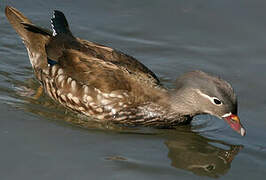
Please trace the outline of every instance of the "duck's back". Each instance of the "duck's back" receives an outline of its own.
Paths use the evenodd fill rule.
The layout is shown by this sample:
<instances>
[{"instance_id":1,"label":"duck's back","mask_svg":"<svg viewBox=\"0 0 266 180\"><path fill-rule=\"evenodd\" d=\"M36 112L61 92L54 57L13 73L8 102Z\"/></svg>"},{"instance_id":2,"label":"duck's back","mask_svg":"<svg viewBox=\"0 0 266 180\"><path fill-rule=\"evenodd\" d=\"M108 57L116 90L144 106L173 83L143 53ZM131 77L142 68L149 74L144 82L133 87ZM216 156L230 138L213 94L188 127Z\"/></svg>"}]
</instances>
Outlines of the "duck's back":
<instances>
[{"instance_id":1,"label":"duck's back","mask_svg":"<svg viewBox=\"0 0 266 180\"><path fill-rule=\"evenodd\" d=\"M90 85L105 91L109 91L117 89L121 89L130 90L131 86L137 83L154 88L155 87L161 88L160 83L156 75L145 66L141 63L132 57L110 48L87 41L76 39L65 41L64 36L52 38L47 47L47 55L50 60L54 61L64 68L64 70L68 72L74 79L78 80L84 84ZM63 48L58 48L59 45ZM56 47L53 46L57 43ZM55 53L52 51L56 51Z\"/></svg>"},{"instance_id":2,"label":"duck's back","mask_svg":"<svg viewBox=\"0 0 266 180\"><path fill-rule=\"evenodd\" d=\"M89 49L95 51L96 57L100 57L99 58L107 63L110 63L116 66L122 70L128 75L143 83L147 83L151 86L160 86L160 84L159 80L154 73L141 63L137 60L131 56L125 54L121 52L111 48L98 44L83 40L78 40L85 46Z\"/></svg>"}]
</instances>

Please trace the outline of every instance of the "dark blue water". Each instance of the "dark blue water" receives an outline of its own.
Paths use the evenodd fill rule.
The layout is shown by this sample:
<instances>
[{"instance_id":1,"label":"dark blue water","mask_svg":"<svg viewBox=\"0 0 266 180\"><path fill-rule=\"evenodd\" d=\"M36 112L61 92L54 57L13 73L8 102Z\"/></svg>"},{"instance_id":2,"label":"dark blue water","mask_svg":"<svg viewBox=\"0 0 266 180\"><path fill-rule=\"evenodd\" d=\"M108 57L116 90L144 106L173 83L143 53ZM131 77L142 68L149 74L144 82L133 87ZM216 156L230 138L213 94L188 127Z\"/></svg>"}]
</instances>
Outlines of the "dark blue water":
<instances>
[{"instance_id":1,"label":"dark blue water","mask_svg":"<svg viewBox=\"0 0 266 180\"><path fill-rule=\"evenodd\" d=\"M266 121L265 117L266 105L265 91L266 87L266 18L266 1L260 0L237 0L233 1L225 0L212 0L154 1L106 0L94 1L48 0L44 1L38 0L0 0L0 7L0 160L0 175L3 180L20 179L122 179L205 179L217 178L229 180L241 179L265 179L266 173ZM51 100L44 93L38 98L34 97L39 86L34 77L24 46L18 36L8 23L4 14L4 7L8 4L18 9L38 25L49 28L50 19L53 9L62 10L67 16L72 32L78 37L107 45L122 51L135 57L155 72L164 84L169 87L173 87L173 83L176 77L187 71L198 69L219 75L233 84L239 99L239 114L242 122L248 131L246 137L241 137L230 129L226 123L214 117L208 116L199 116L194 119L191 126L182 127L176 130L162 130L139 128L130 128L111 126L89 122L84 123L84 119L66 110Z\"/></svg>"}]
</instances>

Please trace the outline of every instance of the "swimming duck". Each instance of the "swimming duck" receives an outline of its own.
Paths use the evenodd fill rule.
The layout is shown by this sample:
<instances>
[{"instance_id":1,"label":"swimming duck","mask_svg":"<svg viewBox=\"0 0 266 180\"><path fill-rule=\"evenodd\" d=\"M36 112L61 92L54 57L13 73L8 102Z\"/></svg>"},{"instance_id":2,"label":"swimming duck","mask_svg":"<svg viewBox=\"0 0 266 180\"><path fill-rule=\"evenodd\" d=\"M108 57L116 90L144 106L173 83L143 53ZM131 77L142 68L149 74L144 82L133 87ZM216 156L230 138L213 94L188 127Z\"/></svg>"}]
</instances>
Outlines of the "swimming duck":
<instances>
[{"instance_id":1,"label":"swimming duck","mask_svg":"<svg viewBox=\"0 0 266 180\"><path fill-rule=\"evenodd\" d=\"M144 65L134 58L111 48L75 37L70 30L67 20L62 12L55 10L51 21L52 31L36 26L18 10L12 7L7 6L5 10L6 16L13 27L22 39L26 47L36 77L50 97L67 108L92 118L98 121L107 121L132 126L141 125L162 128L172 128L179 125L190 123L193 117L200 114L209 114L225 120L230 125L232 129L244 136L246 131L241 124L237 114L237 98L230 84L224 80L220 78L201 71L197 71L187 72L176 80L176 89L170 90L163 87L156 75Z\"/></svg>"}]
</instances>

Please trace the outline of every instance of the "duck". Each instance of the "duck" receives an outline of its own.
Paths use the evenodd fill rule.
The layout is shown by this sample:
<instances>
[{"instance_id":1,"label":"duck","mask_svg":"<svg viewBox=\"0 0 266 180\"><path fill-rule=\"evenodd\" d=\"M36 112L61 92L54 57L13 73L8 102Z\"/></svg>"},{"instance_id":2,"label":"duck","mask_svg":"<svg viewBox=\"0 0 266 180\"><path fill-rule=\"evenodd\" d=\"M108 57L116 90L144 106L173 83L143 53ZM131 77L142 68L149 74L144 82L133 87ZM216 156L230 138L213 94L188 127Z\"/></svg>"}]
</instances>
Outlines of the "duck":
<instances>
[{"instance_id":1,"label":"duck","mask_svg":"<svg viewBox=\"0 0 266 180\"><path fill-rule=\"evenodd\" d=\"M163 86L159 79L152 71L139 61L131 56L109 47L75 37L71 31L65 15L60 11L54 10L51 20L51 30L46 29L33 24L30 20L14 7L8 6L5 9L6 17L12 26L21 38L27 50L30 62L36 77L49 97L70 110L86 116L90 119L100 122L108 122L128 126L142 126L160 128L173 128L182 125L190 124L194 116L202 114L210 114L226 121L233 130L243 136L247 133L244 127L243 127L237 114L237 97L232 87L228 82L217 76L198 70L187 72L177 78L174 89L169 89Z\"/></svg>"}]
</instances>

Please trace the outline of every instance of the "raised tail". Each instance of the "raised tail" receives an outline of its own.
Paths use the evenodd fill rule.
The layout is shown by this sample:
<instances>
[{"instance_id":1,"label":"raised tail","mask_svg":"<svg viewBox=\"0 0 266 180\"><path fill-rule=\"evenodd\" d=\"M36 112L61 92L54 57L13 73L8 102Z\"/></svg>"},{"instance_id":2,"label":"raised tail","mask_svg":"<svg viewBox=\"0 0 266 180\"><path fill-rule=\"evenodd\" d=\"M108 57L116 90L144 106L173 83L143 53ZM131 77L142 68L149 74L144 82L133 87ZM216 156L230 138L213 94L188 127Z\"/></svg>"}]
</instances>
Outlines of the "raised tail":
<instances>
[{"instance_id":1,"label":"raised tail","mask_svg":"<svg viewBox=\"0 0 266 180\"><path fill-rule=\"evenodd\" d=\"M72 35L71 31L70 31L68 23L64 15L61 11L55 10L53 16L51 20L51 24L53 31L53 36L55 36L59 34L63 34L61 33Z\"/></svg>"},{"instance_id":2,"label":"raised tail","mask_svg":"<svg viewBox=\"0 0 266 180\"><path fill-rule=\"evenodd\" d=\"M8 6L5 8L5 12L6 16L10 23L19 35L23 41L28 51L28 54L32 65L34 69L35 70L47 66L47 57L45 49L45 45L47 44L50 39L52 35L52 32L48 30L39 27L35 25L26 17L23 14L13 7Z\"/></svg>"}]
</instances>

